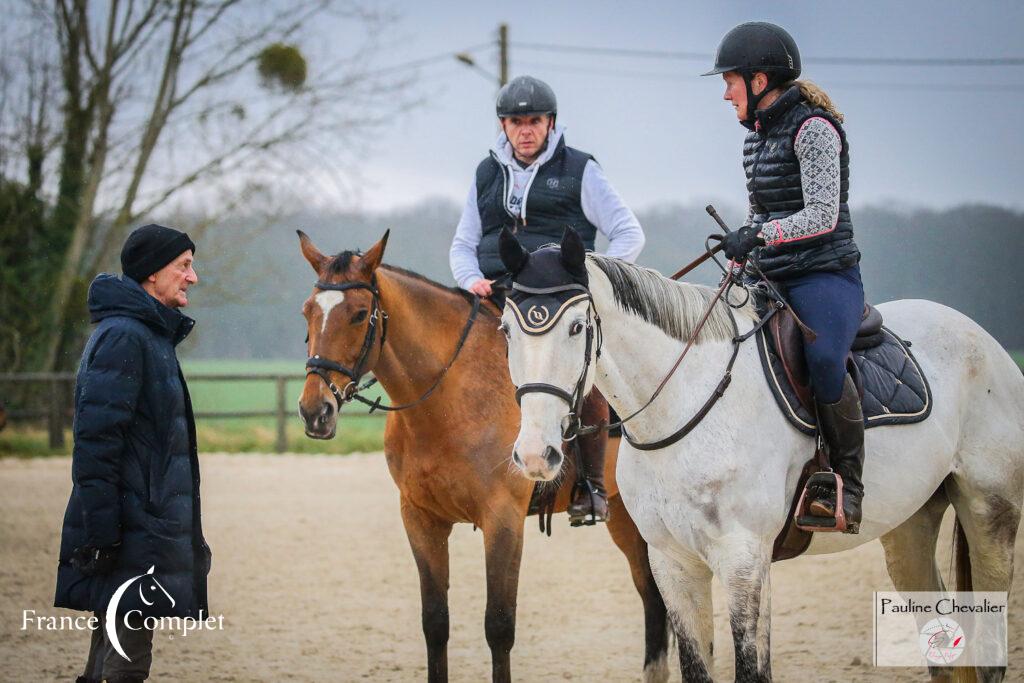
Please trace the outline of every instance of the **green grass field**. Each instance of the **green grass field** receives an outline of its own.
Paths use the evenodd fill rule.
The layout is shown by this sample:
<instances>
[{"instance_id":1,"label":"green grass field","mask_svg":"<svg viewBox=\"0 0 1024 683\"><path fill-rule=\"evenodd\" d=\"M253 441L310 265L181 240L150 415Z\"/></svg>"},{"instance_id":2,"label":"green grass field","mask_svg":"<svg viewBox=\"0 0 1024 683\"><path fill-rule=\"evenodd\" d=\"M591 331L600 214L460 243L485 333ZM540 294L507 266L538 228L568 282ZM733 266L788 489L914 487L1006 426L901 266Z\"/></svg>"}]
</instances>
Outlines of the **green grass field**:
<instances>
[{"instance_id":1,"label":"green grass field","mask_svg":"<svg viewBox=\"0 0 1024 683\"><path fill-rule=\"evenodd\" d=\"M260 375L288 374L296 378L286 383L287 445L288 452L341 454L353 452L380 451L383 447L384 420L381 412L368 417L365 407L357 403L349 404L343 409L336 437L331 440L314 440L305 436L302 423L297 412L297 403L304 381L304 363L302 359L258 361L218 360L182 361L195 413L277 410L276 382L272 379L261 380L228 381L200 379L201 375L230 373ZM200 452L273 452L276 444L276 417L254 417L250 418L196 418ZM0 433L0 455L27 457L42 455L59 455L70 451L71 438L70 431L66 432L67 449L50 450L47 444L47 432L39 425L10 426ZM378 385L364 393L371 400L383 394Z\"/></svg>"},{"instance_id":2,"label":"green grass field","mask_svg":"<svg viewBox=\"0 0 1024 683\"><path fill-rule=\"evenodd\" d=\"M379 414L369 417L361 404L350 404L343 409L337 436L328 441L310 439L303 434L303 426L297 412L297 403L304 380L304 368L302 359L257 361L227 360L186 361L182 363L196 412L225 412L276 409L276 385L272 379L237 381L203 380L199 375L228 373L262 375L287 374L296 376L286 384L287 434L288 452L337 454L378 451L383 448L384 419ZM199 418L197 423L200 452L273 452L276 444L276 419L271 417L221 419ZM9 425L0 435L0 456L28 457L65 454L70 451L71 431L66 431L67 448L54 450L48 447L46 430L40 425ZM1024 350L1010 353L1020 367L1024 370ZM378 385L365 393L371 399L383 394Z\"/></svg>"}]
</instances>

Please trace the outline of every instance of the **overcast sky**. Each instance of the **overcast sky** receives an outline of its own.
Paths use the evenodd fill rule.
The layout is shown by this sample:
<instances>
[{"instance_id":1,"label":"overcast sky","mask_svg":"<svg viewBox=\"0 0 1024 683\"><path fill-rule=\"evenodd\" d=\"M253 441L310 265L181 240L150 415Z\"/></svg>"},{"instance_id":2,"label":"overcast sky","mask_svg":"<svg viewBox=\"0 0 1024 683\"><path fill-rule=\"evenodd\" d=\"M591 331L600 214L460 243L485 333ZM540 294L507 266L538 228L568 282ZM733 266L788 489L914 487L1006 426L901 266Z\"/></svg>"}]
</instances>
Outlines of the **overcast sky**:
<instances>
[{"instance_id":1,"label":"overcast sky","mask_svg":"<svg viewBox=\"0 0 1024 683\"><path fill-rule=\"evenodd\" d=\"M402 18L386 38L392 46L376 63L384 67L492 41L500 21L509 23L512 75L530 74L546 80L558 94L560 122L568 126L567 143L594 154L627 202L638 208L669 201L745 201L740 155L743 133L723 95L721 78L698 76L710 66L718 39L738 22L767 19L783 26L794 36L804 57L804 75L825 87L846 117L851 148L851 199L856 203L893 203L945 207L975 200L1023 208L1021 115L1024 110L1024 65L934 67L824 64L814 57L895 58L1018 58L1023 56L1024 2L903 1L899 2L533 2L477 2L389 2ZM428 96L425 105L384 129L364 163L358 196L338 197L337 204L347 208L382 209L404 206L434 195L463 202L475 167L496 136L493 81L447 57L413 72ZM704 60L626 57L540 50L525 43L703 53ZM497 49L487 47L474 53L483 68L497 72Z\"/></svg>"}]
</instances>

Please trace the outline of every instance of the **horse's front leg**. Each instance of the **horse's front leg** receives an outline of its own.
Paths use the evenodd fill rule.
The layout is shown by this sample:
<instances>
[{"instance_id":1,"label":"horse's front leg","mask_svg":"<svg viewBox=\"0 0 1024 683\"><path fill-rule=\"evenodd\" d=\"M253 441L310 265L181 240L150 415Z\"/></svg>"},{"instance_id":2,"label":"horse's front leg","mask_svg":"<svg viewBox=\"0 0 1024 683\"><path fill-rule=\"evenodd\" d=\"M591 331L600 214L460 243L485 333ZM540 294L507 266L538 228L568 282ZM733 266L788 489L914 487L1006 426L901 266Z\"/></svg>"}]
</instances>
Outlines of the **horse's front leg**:
<instances>
[{"instance_id":1,"label":"horse's front leg","mask_svg":"<svg viewBox=\"0 0 1024 683\"><path fill-rule=\"evenodd\" d=\"M428 680L432 683L443 683L448 680L447 653L447 644L449 637L449 611L448 607L449 565L448 541L453 525L450 521L442 520L414 505L403 497L401 501L402 518L419 573L422 609L422 626L427 646L428 668Z\"/></svg>"},{"instance_id":2,"label":"horse's front leg","mask_svg":"<svg viewBox=\"0 0 1024 683\"><path fill-rule=\"evenodd\" d=\"M667 614L666 606L652 573L647 545L625 507L619 494L609 498L610 514L607 525L609 533L628 561L633 581L643 603L645 619L645 650L643 674L643 683L665 683L669 677L667 658L668 643Z\"/></svg>"},{"instance_id":3,"label":"horse's front leg","mask_svg":"<svg viewBox=\"0 0 1024 683\"><path fill-rule=\"evenodd\" d=\"M485 635L492 654L492 680L501 683L511 681L510 653L514 643L518 584L523 544L524 511L509 508L498 512L481 523L481 529L484 535L487 591L487 600L485 618Z\"/></svg>"},{"instance_id":4,"label":"horse's front leg","mask_svg":"<svg viewBox=\"0 0 1024 683\"><path fill-rule=\"evenodd\" d=\"M710 683L713 679L713 610L711 590L712 573L704 561L694 554L681 551L670 556L650 545L648 550L651 569L666 606L677 639L682 680L689 683Z\"/></svg>"},{"instance_id":5,"label":"horse's front leg","mask_svg":"<svg viewBox=\"0 0 1024 683\"><path fill-rule=\"evenodd\" d=\"M756 538L728 539L716 549L711 559L716 574L722 582L726 592L729 605L731 631L733 636L735 657L735 680L739 682L768 683L771 679L770 654L770 582L771 542Z\"/></svg>"}]
</instances>

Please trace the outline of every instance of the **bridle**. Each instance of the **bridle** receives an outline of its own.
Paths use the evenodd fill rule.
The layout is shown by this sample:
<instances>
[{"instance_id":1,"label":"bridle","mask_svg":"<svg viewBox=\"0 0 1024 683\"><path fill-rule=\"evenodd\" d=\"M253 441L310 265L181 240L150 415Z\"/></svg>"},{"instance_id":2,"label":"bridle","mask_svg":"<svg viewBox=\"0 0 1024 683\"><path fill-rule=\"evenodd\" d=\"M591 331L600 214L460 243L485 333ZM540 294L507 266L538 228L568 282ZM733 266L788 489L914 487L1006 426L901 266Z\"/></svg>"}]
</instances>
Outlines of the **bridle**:
<instances>
[{"instance_id":1,"label":"bridle","mask_svg":"<svg viewBox=\"0 0 1024 683\"><path fill-rule=\"evenodd\" d=\"M365 373L368 360L377 336L378 324L380 328L380 343L382 347L386 339L388 315L380 307L380 294L374 275L370 283L360 282L329 283L319 279L315 284L316 288L327 291L344 291L356 289L365 289L371 293L372 301L368 326L358 358L354 366L350 368L336 361L324 358L317 354L308 358L306 363L307 377L312 374L319 376L325 383L337 402L338 410L345 403L359 397L358 393L373 383L359 388L359 382ZM327 371L337 372L349 378L348 384L341 391L330 378Z\"/></svg>"},{"instance_id":2,"label":"bridle","mask_svg":"<svg viewBox=\"0 0 1024 683\"><path fill-rule=\"evenodd\" d=\"M480 305L479 297L473 296L470 314L462 330L453 355L432 384L420 397L408 403L397 405L382 405L380 396L371 401L359 394L377 383L375 378L359 386L360 379L367 371L367 364L377 336L378 323L380 328L380 348L386 342L388 316L380 304L380 294L374 274L370 283L360 282L328 283L318 280L315 284L315 288L331 291L345 291L351 289L364 289L371 292L372 302L368 326L358 358L354 366L349 368L338 362L315 355L308 358L306 363L307 377L312 374L319 376L326 384L334 397L339 412L343 404L355 400L369 407L369 414L379 409L386 411L398 411L413 407L426 400L437 388L458 357L478 316ZM349 383L341 391L330 379L327 371L335 371L349 378Z\"/></svg>"},{"instance_id":3,"label":"bridle","mask_svg":"<svg viewBox=\"0 0 1024 683\"><path fill-rule=\"evenodd\" d=\"M731 382L731 374L741 343L757 332L779 308L774 306L750 331L740 336L732 306L726 301L733 329L732 352L723 376L705 403L687 423L667 437L652 442L640 442L633 439L623 425L638 415L653 403L679 367L706 323L715 306L733 283L731 278L725 277L690 336L683 350L651 396L639 409L615 423L606 425L581 425L580 418L586 380L592 358L599 358L601 343L601 322L595 308L590 289L579 284L537 289L513 283L513 289L532 295L559 293L580 289L586 296L572 299L563 304L563 308L584 298L588 302L586 354L583 369L571 393L559 387L545 383L529 383L519 386L516 391L517 403L527 393L546 393L561 398L570 406L570 412L562 420L562 441L571 441L582 435L621 427L623 436L630 445L639 450L656 450L670 446L683 438L695 428L724 394ZM523 327L520 314L516 305L517 320ZM596 353L591 353L595 337L597 341ZM547 332L530 332L523 328L528 334L538 335Z\"/></svg>"},{"instance_id":4,"label":"bridle","mask_svg":"<svg viewBox=\"0 0 1024 683\"><path fill-rule=\"evenodd\" d=\"M562 420L562 437L564 441L573 441L580 433L581 427L580 418L584 401L586 397L584 391L591 361L600 357L602 341L600 319L594 308L591 292L586 286L577 283L543 288L534 288L513 282L512 289L532 296L569 293L578 291L583 293L572 297L561 304L558 311L550 317L550 321L544 328L538 329L529 325L522 315L517 304L510 299L520 327L526 334L537 336L545 333L560 317L567 308L583 300L587 300L587 315L585 325L585 358L584 365L571 393L555 385L540 382L526 383L517 387L515 394L516 402L520 405L523 396L530 393L545 393L562 399L570 406L570 412Z\"/></svg>"}]
</instances>

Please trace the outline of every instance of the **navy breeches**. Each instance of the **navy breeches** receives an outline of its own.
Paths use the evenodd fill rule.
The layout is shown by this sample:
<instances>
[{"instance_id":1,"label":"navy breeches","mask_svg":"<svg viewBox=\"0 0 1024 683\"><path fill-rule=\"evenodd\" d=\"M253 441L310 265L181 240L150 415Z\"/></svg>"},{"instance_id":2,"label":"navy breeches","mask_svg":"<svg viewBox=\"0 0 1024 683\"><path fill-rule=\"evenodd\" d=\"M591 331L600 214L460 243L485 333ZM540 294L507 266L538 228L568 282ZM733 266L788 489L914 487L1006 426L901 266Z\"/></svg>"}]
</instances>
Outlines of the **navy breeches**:
<instances>
[{"instance_id":1,"label":"navy breeches","mask_svg":"<svg viewBox=\"0 0 1024 683\"><path fill-rule=\"evenodd\" d=\"M785 280L784 284L788 301L801 320L816 333L817 337L813 343L805 343L805 355L809 370L811 383L817 399L825 403L836 403L841 396L846 373L845 361L862 319L864 296L859 265L834 272L815 272Z\"/></svg>"}]
</instances>

